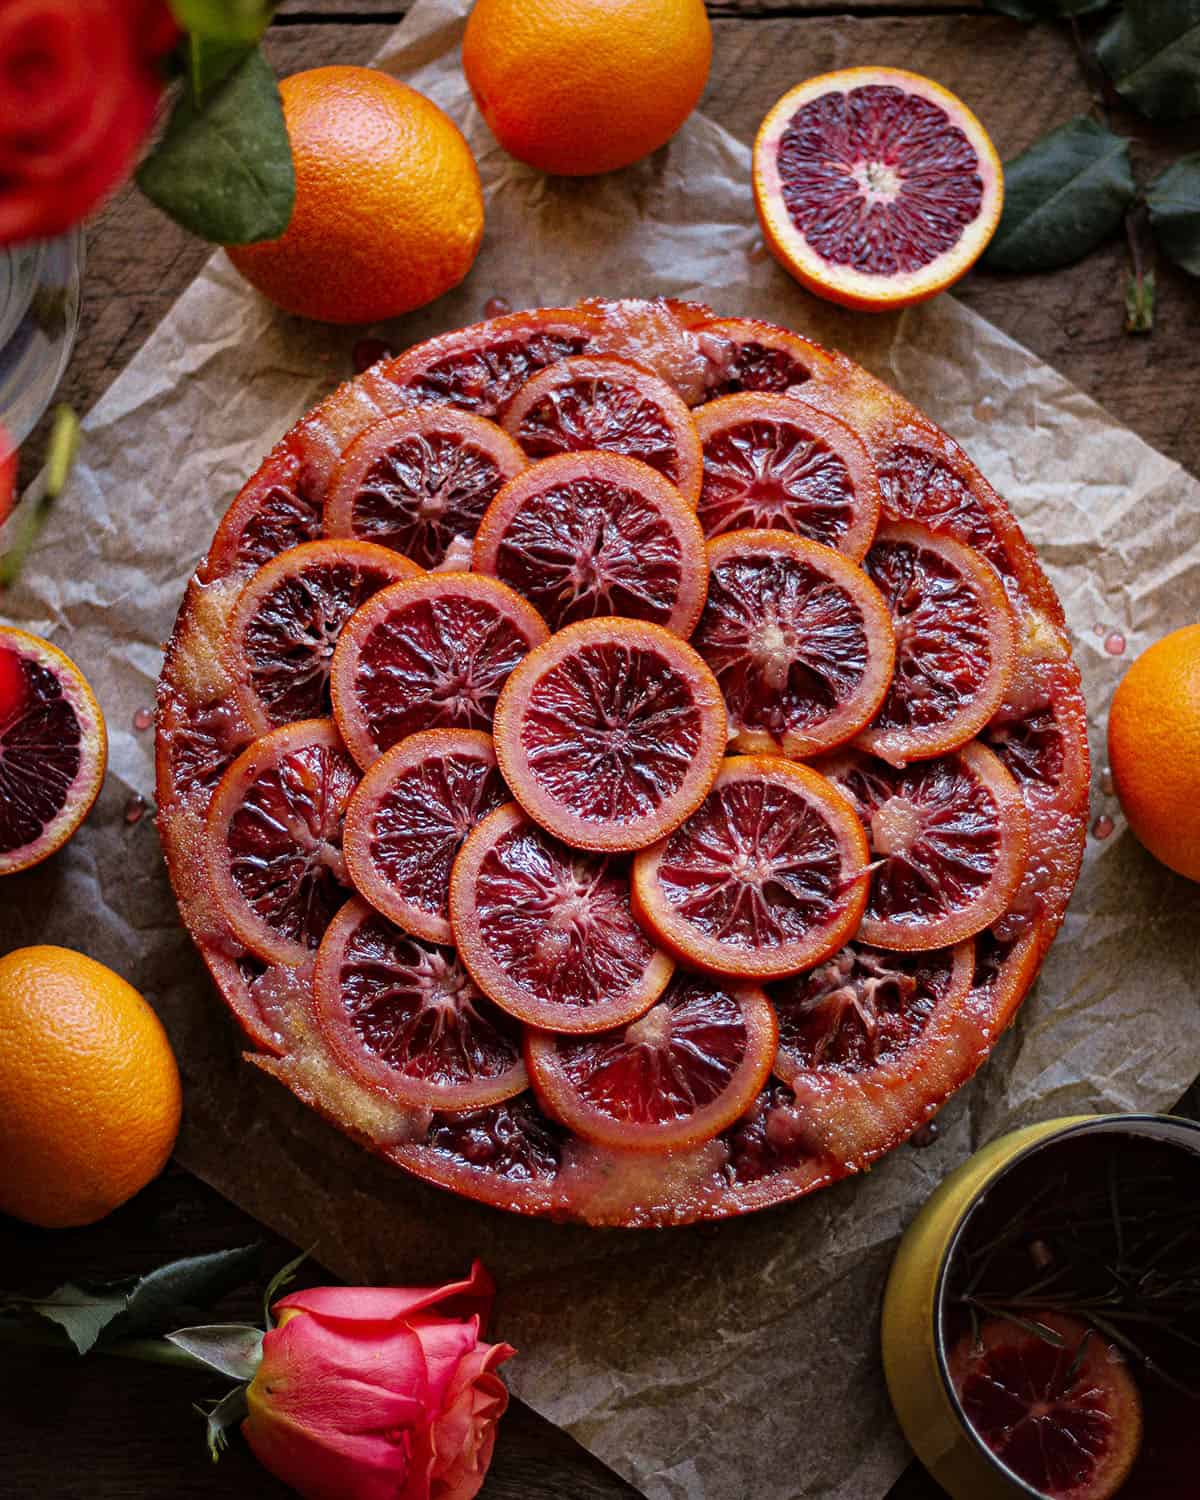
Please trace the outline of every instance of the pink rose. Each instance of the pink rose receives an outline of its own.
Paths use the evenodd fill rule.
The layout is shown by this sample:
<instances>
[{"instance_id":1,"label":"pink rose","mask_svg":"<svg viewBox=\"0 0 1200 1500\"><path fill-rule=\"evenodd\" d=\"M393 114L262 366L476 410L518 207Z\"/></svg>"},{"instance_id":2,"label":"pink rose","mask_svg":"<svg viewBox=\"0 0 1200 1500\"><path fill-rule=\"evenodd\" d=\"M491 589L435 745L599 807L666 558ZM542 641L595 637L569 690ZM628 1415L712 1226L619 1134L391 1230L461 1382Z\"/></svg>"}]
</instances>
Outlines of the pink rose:
<instances>
[{"instance_id":1,"label":"pink rose","mask_svg":"<svg viewBox=\"0 0 1200 1500\"><path fill-rule=\"evenodd\" d=\"M323 1287L292 1294L273 1305L279 1325L265 1334L262 1361L247 1391L249 1411L242 1430L259 1462L309 1500L470 1500L479 1491L492 1457L496 1422L506 1408L509 1394L494 1368L514 1354L511 1346L480 1341L495 1291L490 1277L477 1261L466 1281L435 1288Z\"/></svg>"}]
</instances>

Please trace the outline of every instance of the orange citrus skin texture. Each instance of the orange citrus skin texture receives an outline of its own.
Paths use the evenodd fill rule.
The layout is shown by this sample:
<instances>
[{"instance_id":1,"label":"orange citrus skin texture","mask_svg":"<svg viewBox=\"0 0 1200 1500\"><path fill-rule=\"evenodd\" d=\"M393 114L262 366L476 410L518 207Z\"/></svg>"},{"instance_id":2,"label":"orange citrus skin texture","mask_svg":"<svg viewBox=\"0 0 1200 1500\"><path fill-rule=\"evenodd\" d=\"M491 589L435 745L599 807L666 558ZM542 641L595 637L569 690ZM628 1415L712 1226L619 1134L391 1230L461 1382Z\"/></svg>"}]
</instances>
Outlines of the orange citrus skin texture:
<instances>
[{"instance_id":1,"label":"orange citrus skin texture","mask_svg":"<svg viewBox=\"0 0 1200 1500\"><path fill-rule=\"evenodd\" d=\"M484 206L477 165L459 129L436 105L406 85L375 69L332 65L295 74L279 85L296 173L296 199L291 221L281 238L226 249L234 266L269 300L289 313L339 324L365 323L394 317L432 301L462 281L476 258L483 234Z\"/></svg>"},{"instance_id":2,"label":"orange citrus skin texture","mask_svg":"<svg viewBox=\"0 0 1200 1500\"><path fill-rule=\"evenodd\" d=\"M140 994L112 970L80 953L50 945L17 949L0 958L0 1211L47 1229L92 1224L126 1201L162 1171L175 1143L181 1112L181 1086L176 1062L161 1022Z\"/></svg>"},{"instance_id":3,"label":"orange citrus skin texture","mask_svg":"<svg viewBox=\"0 0 1200 1500\"><path fill-rule=\"evenodd\" d=\"M703 0L477 0L468 22L463 47L463 70L484 118L503 148L520 160L545 173L577 176L599 174L627 166L664 145L677 131L700 100L711 64L712 36Z\"/></svg>"},{"instance_id":4,"label":"orange citrus skin texture","mask_svg":"<svg viewBox=\"0 0 1200 1500\"><path fill-rule=\"evenodd\" d=\"M1175 873L1200 882L1200 627L1199 623L1177 630L1152 645L1134 661L1116 690L1110 710L1108 729L1109 758L1114 787L1131 830L1152 854Z\"/></svg>"}]
</instances>

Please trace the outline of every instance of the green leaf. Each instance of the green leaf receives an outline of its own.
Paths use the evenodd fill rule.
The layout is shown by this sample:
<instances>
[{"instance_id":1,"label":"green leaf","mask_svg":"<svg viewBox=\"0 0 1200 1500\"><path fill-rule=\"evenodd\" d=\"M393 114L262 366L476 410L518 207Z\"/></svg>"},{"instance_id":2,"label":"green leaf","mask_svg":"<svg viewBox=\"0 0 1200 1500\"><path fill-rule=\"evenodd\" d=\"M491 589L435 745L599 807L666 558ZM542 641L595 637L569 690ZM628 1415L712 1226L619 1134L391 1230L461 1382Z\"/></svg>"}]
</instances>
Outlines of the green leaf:
<instances>
[{"instance_id":1,"label":"green leaf","mask_svg":"<svg viewBox=\"0 0 1200 1500\"><path fill-rule=\"evenodd\" d=\"M188 86L193 101L202 107L217 87L243 62L254 49L254 44L208 39L196 33L188 37Z\"/></svg>"},{"instance_id":2,"label":"green leaf","mask_svg":"<svg viewBox=\"0 0 1200 1500\"><path fill-rule=\"evenodd\" d=\"M1127 141L1082 115L1043 138L1005 166L1005 200L1001 221L982 261L992 269L1019 271L1050 270L1076 261L1118 229L1125 211L1136 195Z\"/></svg>"},{"instance_id":3,"label":"green leaf","mask_svg":"<svg viewBox=\"0 0 1200 1500\"><path fill-rule=\"evenodd\" d=\"M1192 276L1200 276L1200 153L1194 153L1180 159L1158 176L1147 190L1146 197L1150 223L1157 242L1164 254Z\"/></svg>"},{"instance_id":4,"label":"green leaf","mask_svg":"<svg viewBox=\"0 0 1200 1500\"><path fill-rule=\"evenodd\" d=\"M255 1245L181 1259L157 1268L137 1281L129 1293L125 1313L119 1327L112 1330L114 1335L129 1337L162 1332L179 1319L181 1312L210 1305L231 1291L255 1278L259 1264L259 1247Z\"/></svg>"},{"instance_id":5,"label":"green leaf","mask_svg":"<svg viewBox=\"0 0 1200 1500\"><path fill-rule=\"evenodd\" d=\"M301 1266L313 1254L314 1246L300 1254L280 1268L271 1279L264 1291L263 1298L263 1309L264 1321L269 1328L275 1325L271 1313L271 1305L280 1291L294 1280L297 1272Z\"/></svg>"},{"instance_id":6,"label":"green leaf","mask_svg":"<svg viewBox=\"0 0 1200 1500\"><path fill-rule=\"evenodd\" d=\"M1114 0L983 0L984 9L1003 14L1025 22L1046 21L1099 12L1107 8Z\"/></svg>"},{"instance_id":7,"label":"green leaf","mask_svg":"<svg viewBox=\"0 0 1200 1500\"><path fill-rule=\"evenodd\" d=\"M276 238L286 229L294 205L295 185L291 154L277 84L261 53L255 50L228 76L202 108L186 92L176 105L164 136L139 169L136 180L148 197L186 228L204 238L227 245Z\"/></svg>"},{"instance_id":8,"label":"green leaf","mask_svg":"<svg viewBox=\"0 0 1200 1500\"><path fill-rule=\"evenodd\" d=\"M62 1328L80 1355L86 1354L93 1348L103 1332L126 1308L128 1282L104 1288L90 1288L67 1282L43 1299L9 1298L5 1301L15 1309L41 1317Z\"/></svg>"},{"instance_id":9,"label":"green leaf","mask_svg":"<svg viewBox=\"0 0 1200 1500\"><path fill-rule=\"evenodd\" d=\"M1133 0L1108 26L1098 40L1096 50L1099 61L1121 95L1149 119L1177 120L1200 113L1200 0Z\"/></svg>"},{"instance_id":10,"label":"green leaf","mask_svg":"<svg viewBox=\"0 0 1200 1500\"><path fill-rule=\"evenodd\" d=\"M1148 271L1139 276L1131 271L1127 276L1125 286L1125 331L1132 334L1145 334L1153 331L1155 302L1155 277L1153 271Z\"/></svg>"},{"instance_id":11,"label":"green leaf","mask_svg":"<svg viewBox=\"0 0 1200 1500\"><path fill-rule=\"evenodd\" d=\"M196 1408L206 1419L208 1448L213 1462L217 1462L228 1443L228 1431L242 1422L248 1414L245 1386L239 1385L210 1407L207 1411L201 1407Z\"/></svg>"},{"instance_id":12,"label":"green leaf","mask_svg":"<svg viewBox=\"0 0 1200 1500\"><path fill-rule=\"evenodd\" d=\"M250 1381L256 1372L262 1356L263 1330L242 1323L202 1326L180 1329L166 1335L167 1341L208 1365L217 1372L239 1381Z\"/></svg>"},{"instance_id":13,"label":"green leaf","mask_svg":"<svg viewBox=\"0 0 1200 1500\"><path fill-rule=\"evenodd\" d=\"M217 41L255 43L269 24L275 0L170 0L172 10L179 24L190 34Z\"/></svg>"}]
</instances>

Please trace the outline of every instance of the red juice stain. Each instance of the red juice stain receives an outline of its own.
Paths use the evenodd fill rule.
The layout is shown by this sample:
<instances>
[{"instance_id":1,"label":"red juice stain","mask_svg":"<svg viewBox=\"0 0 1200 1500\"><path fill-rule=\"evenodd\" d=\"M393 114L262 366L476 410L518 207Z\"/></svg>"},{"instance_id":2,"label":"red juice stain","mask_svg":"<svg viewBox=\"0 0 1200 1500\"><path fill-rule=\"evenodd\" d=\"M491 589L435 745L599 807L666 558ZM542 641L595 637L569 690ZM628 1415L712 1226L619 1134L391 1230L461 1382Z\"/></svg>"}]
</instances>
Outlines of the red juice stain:
<instances>
[{"instance_id":1,"label":"red juice stain","mask_svg":"<svg viewBox=\"0 0 1200 1500\"><path fill-rule=\"evenodd\" d=\"M353 347L352 354L353 365L356 373L361 374L381 360L392 355L392 349L384 340L372 337L366 337L357 341Z\"/></svg>"},{"instance_id":2,"label":"red juice stain","mask_svg":"<svg viewBox=\"0 0 1200 1500\"><path fill-rule=\"evenodd\" d=\"M133 715L132 722L135 732L145 732L153 726L154 720L153 709L139 708Z\"/></svg>"},{"instance_id":3,"label":"red juice stain","mask_svg":"<svg viewBox=\"0 0 1200 1500\"><path fill-rule=\"evenodd\" d=\"M1106 632L1106 627L1102 624L1098 623L1093 626L1094 634L1098 637L1103 637Z\"/></svg>"},{"instance_id":4,"label":"red juice stain","mask_svg":"<svg viewBox=\"0 0 1200 1500\"><path fill-rule=\"evenodd\" d=\"M501 296L492 296L484 304L483 313L485 318L491 318L509 314L512 310L512 306L509 300Z\"/></svg>"},{"instance_id":5,"label":"red juice stain","mask_svg":"<svg viewBox=\"0 0 1200 1500\"><path fill-rule=\"evenodd\" d=\"M1091 832L1096 839L1103 840L1109 837L1114 831L1114 821L1108 814L1101 814L1094 821L1091 827Z\"/></svg>"},{"instance_id":6,"label":"red juice stain","mask_svg":"<svg viewBox=\"0 0 1200 1500\"><path fill-rule=\"evenodd\" d=\"M124 813L124 819L127 824L132 826L140 822L146 812L147 806L145 799L136 793L128 799Z\"/></svg>"},{"instance_id":7,"label":"red juice stain","mask_svg":"<svg viewBox=\"0 0 1200 1500\"><path fill-rule=\"evenodd\" d=\"M923 1149L933 1145L940 1136L940 1128L936 1121L931 1120L919 1127L910 1138L910 1145L916 1149Z\"/></svg>"},{"instance_id":8,"label":"red juice stain","mask_svg":"<svg viewBox=\"0 0 1200 1500\"><path fill-rule=\"evenodd\" d=\"M1107 635L1104 641L1104 649L1110 656L1121 656L1126 650L1126 639L1124 635L1116 630Z\"/></svg>"}]
</instances>

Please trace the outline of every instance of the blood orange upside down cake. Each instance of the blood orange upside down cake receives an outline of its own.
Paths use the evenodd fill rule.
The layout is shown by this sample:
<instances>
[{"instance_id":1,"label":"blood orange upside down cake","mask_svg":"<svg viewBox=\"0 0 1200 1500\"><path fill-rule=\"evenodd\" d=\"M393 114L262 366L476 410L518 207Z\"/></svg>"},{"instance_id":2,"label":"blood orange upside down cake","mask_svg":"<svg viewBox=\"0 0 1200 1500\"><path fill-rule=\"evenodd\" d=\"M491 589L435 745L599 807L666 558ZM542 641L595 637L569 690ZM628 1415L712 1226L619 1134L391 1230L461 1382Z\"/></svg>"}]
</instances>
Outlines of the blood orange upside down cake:
<instances>
[{"instance_id":1,"label":"blood orange upside down cake","mask_svg":"<svg viewBox=\"0 0 1200 1500\"><path fill-rule=\"evenodd\" d=\"M1084 707L1058 600L1010 512L955 443L900 397L847 359L780 328L688 304L626 301L511 314L428 341L344 384L281 439L233 501L185 594L159 683L158 820L181 915L261 1066L343 1130L417 1176L501 1208L600 1225L663 1225L738 1214L799 1196L865 1168L923 1124L979 1066L1020 1005L1061 922L1082 858L1088 778Z\"/></svg>"}]
</instances>

